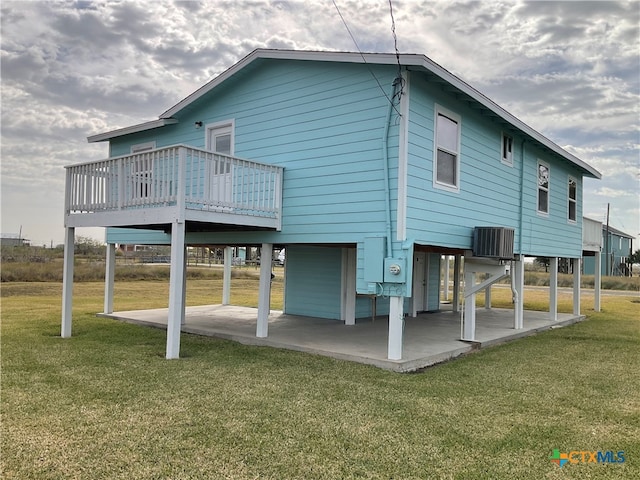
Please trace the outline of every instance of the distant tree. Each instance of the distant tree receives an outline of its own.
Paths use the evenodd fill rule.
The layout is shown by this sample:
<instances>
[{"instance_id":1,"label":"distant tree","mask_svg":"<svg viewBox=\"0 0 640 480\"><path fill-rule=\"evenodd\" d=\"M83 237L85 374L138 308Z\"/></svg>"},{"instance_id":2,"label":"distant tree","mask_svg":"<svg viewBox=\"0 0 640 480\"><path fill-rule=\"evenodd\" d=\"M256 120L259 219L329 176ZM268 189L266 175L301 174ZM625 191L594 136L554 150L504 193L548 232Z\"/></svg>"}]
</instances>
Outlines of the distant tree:
<instances>
[{"instance_id":1,"label":"distant tree","mask_svg":"<svg viewBox=\"0 0 640 480\"><path fill-rule=\"evenodd\" d=\"M74 249L76 254L80 255L89 256L101 256L105 254L106 248L103 243L91 238L82 236L78 236L75 240L75 244Z\"/></svg>"},{"instance_id":2,"label":"distant tree","mask_svg":"<svg viewBox=\"0 0 640 480\"><path fill-rule=\"evenodd\" d=\"M546 273L548 270L550 263L550 259L546 257L537 257L533 260L535 264L540 267L544 267Z\"/></svg>"},{"instance_id":3,"label":"distant tree","mask_svg":"<svg viewBox=\"0 0 640 480\"><path fill-rule=\"evenodd\" d=\"M629 258L629 262L631 265L636 264L640 264L640 249L637 249Z\"/></svg>"}]
</instances>

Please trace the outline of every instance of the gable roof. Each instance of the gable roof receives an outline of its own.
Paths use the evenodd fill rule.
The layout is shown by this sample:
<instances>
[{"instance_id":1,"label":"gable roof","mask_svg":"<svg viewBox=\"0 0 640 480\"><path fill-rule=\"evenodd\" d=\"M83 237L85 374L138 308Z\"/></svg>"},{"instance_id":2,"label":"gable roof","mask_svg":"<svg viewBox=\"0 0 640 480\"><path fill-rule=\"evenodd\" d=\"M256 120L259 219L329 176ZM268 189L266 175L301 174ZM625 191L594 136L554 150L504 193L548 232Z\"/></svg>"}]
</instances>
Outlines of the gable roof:
<instances>
[{"instance_id":1,"label":"gable roof","mask_svg":"<svg viewBox=\"0 0 640 480\"><path fill-rule=\"evenodd\" d=\"M459 92L475 102L482 109L499 118L522 132L537 142L581 169L587 175L598 179L602 176L595 168L565 150L511 114L487 97L423 54L403 54L397 55L389 53L368 53L256 49L224 72L201 87L159 116L159 120L149 122L88 137L88 142L98 142L140 131L164 126L158 122L177 123L173 116L253 63L262 59L299 60L308 61L389 65L401 65L430 74L449 84Z\"/></svg>"}]
</instances>

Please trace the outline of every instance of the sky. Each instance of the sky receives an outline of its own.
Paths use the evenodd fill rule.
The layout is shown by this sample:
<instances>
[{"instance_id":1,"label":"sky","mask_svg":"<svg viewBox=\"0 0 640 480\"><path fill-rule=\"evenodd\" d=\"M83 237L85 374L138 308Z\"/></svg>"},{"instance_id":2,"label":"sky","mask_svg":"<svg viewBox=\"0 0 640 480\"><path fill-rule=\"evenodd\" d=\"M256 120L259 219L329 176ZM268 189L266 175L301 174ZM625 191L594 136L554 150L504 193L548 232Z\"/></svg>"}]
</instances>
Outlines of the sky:
<instances>
[{"instance_id":1,"label":"sky","mask_svg":"<svg viewBox=\"0 0 640 480\"><path fill-rule=\"evenodd\" d=\"M278 1L1 1L1 155L1 233L20 233L35 245L56 245L63 241L64 165L108 158L107 142L89 144L85 137L153 119L257 48L378 52L395 52L389 0L334 0L357 43L356 47L331 0ZM604 222L610 203L610 225L634 236L634 251L640 243L640 2L588 1L445 1L392 0L398 51L425 54L537 130L602 173L602 180L585 180L583 215ZM78 229L77 234L104 240L103 229Z\"/></svg>"}]
</instances>

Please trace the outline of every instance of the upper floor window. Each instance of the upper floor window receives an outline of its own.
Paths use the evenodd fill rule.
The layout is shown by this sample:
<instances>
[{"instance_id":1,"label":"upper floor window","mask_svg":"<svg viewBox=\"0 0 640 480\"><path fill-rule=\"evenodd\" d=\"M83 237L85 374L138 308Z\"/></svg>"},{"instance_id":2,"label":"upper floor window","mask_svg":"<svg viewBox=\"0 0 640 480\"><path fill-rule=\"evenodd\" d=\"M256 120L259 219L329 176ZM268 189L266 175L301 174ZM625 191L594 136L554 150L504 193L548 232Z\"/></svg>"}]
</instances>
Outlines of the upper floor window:
<instances>
[{"instance_id":1,"label":"upper floor window","mask_svg":"<svg viewBox=\"0 0 640 480\"><path fill-rule=\"evenodd\" d=\"M549 166L538 160L538 170L537 174L538 186L538 205L537 209L538 213L549 214L549 198L550 176L550 171Z\"/></svg>"},{"instance_id":2,"label":"upper floor window","mask_svg":"<svg viewBox=\"0 0 640 480\"><path fill-rule=\"evenodd\" d=\"M460 151L460 118L461 117L438 106L436 107L435 136L435 144L433 178L434 186L454 191L459 191Z\"/></svg>"},{"instance_id":3,"label":"upper floor window","mask_svg":"<svg viewBox=\"0 0 640 480\"><path fill-rule=\"evenodd\" d=\"M574 222L575 222L577 218L577 182L575 178L569 176L568 185L568 220Z\"/></svg>"},{"instance_id":4,"label":"upper floor window","mask_svg":"<svg viewBox=\"0 0 640 480\"><path fill-rule=\"evenodd\" d=\"M153 170L153 157L150 155L139 155L134 158L131 167L131 179L133 183L132 189L132 193L135 198L141 199L149 197L151 193L151 182ZM152 141L133 145L130 148L132 154L139 154L156 148L156 142Z\"/></svg>"},{"instance_id":5,"label":"upper floor window","mask_svg":"<svg viewBox=\"0 0 640 480\"><path fill-rule=\"evenodd\" d=\"M502 138L501 159L503 163L512 166L513 164L513 138L510 136L503 133Z\"/></svg>"}]
</instances>

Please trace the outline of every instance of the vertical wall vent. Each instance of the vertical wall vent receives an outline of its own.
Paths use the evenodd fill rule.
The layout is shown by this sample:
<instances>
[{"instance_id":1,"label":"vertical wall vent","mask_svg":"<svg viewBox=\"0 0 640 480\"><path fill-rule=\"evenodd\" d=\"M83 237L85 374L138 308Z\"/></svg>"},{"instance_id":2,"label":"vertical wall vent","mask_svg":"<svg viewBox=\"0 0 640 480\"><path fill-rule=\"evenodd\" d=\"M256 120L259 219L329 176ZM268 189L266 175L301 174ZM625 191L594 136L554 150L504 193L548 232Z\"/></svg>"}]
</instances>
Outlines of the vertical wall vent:
<instances>
[{"instance_id":1,"label":"vertical wall vent","mask_svg":"<svg viewBox=\"0 0 640 480\"><path fill-rule=\"evenodd\" d=\"M514 248L514 229L503 227L475 227L473 238L473 255L479 257L486 257L504 259L512 259Z\"/></svg>"}]
</instances>

